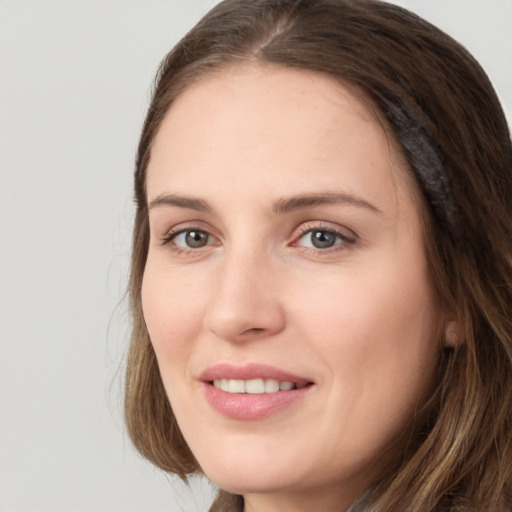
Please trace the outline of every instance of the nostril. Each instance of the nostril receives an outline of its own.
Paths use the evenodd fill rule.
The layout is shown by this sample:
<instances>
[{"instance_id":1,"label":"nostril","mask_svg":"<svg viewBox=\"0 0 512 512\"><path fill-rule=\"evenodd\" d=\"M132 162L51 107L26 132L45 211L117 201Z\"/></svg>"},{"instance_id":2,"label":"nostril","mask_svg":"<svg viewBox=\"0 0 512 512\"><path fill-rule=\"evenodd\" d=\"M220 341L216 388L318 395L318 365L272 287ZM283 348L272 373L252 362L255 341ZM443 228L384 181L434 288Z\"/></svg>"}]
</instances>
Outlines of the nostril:
<instances>
[{"instance_id":1,"label":"nostril","mask_svg":"<svg viewBox=\"0 0 512 512\"><path fill-rule=\"evenodd\" d=\"M250 341L274 335L282 330L285 326L285 316L278 302L260 298L260 294L247 292L244 297L237 296L236 291L229 288L231 281L227 279L228 283L212 298L204 317L204 328L220 338L227 341L238 342Z\"/></svg>"},{"instance_id":2,"label":"nostril","mask_svg":"<svg viewBox=\"0 0 512 512\"><path fill-rule=\"evenodd\" d=\"M258 335L265 332L266 329L265 328L253 327L254 328L249 328L242 332L240 335L242 338L247 336L250 337L252 336L250 335Z\"/></svg>"}]
</instances>

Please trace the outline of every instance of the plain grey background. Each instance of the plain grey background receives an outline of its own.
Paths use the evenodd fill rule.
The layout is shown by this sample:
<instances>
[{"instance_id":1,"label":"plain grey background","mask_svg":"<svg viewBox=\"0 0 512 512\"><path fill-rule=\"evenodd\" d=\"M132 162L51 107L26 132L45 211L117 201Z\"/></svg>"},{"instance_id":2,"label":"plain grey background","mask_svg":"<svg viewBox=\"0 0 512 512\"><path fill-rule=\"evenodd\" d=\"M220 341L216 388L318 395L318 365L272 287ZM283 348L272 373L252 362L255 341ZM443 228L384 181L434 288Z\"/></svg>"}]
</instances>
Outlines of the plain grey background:
<instances>
[{"instance_id":1,"label":"plain grey background","mask_svg":"<svg viewBox=\"0 0 512 512\"><path fill-rule=\"evenodd\" d=\"M132 216L131 183L135 149L157 64L167 51L216 1L212 0L0 0L0 512L107 512L206 511L212 490L201 484L191 492L140 459L130 445L123 428L121 382L123 358L129 333L129 320L123 300L127 277ZM484 64L512 120L512 0L403 0L395 2L421 14L462 42Z\"/></svg>"}]
</instances>

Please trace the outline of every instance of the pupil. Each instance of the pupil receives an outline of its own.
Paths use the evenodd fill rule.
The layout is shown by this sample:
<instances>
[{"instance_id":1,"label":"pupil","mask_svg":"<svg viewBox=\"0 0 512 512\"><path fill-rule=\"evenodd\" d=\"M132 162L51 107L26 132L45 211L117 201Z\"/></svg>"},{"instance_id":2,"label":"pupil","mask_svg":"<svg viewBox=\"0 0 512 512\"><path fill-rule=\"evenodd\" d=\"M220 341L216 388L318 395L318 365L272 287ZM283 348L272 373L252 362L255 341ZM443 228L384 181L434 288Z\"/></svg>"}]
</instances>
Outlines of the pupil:
<instances>
[{"instance_id":1,"label":"pupil","mask_svg":"<svg viewBox=\"0 0 512 512\"><path fill-rule=\"evenodd\" d=\"M325 231L316 231L311 234L312 239L312 243L314 247L319 248L330 248L335 244L336 240L336 234Z\"/></svg>"},{"instance_id":2,"label":"pupil","mask_svg":"<svg viewBox=\"0 0 512 512\"><path fill-rule=\"evenodd\" d=\"M206 234L202 232L198 231L191 231L186 234L186 242L189 247L194 248L202 247L206 245L208 238Z\"/></svg>"}]
</instances>

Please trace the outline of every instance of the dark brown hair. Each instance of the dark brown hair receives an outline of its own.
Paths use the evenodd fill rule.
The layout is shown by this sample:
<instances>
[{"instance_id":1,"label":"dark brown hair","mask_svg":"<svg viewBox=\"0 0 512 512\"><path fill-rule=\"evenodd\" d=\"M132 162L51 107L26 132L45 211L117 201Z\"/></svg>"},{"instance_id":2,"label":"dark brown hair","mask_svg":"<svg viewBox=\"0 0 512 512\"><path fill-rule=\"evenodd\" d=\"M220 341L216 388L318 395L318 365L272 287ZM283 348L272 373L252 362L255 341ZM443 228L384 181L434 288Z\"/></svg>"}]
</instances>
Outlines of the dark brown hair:
<instances>
[{"instance_id":1,"label":"dark brown hair","mask_svg":"<svg viewBox=\"0 0 512 512\"><path fill-rule=\"evenodd\" d=\"M156 465L183 478L200 470L177 425L164 390L142 313L140 293L149 241L145 178L153 141L164 116L179 93L206 74L252 61L318 72L361 91L376 106L407 163L410 173L422 194L425 247L437 296L459 325L459 346L441 354L437 386L432 399L432 411L417 440L375 484L374 505L379 512L496 511L512 506L512 212L512 148L507 124L495 93L484 71L465 49L441 31L406 10L375 0L225 0L211 10L178 44L162 62L139 145L135 179L136 212L130 285L133 331L127 366L125 414L130 437L139 451ZM212 510L239 510L242 498L228 495L224 506L219 500Z\"/></svg>"}]
</instances>

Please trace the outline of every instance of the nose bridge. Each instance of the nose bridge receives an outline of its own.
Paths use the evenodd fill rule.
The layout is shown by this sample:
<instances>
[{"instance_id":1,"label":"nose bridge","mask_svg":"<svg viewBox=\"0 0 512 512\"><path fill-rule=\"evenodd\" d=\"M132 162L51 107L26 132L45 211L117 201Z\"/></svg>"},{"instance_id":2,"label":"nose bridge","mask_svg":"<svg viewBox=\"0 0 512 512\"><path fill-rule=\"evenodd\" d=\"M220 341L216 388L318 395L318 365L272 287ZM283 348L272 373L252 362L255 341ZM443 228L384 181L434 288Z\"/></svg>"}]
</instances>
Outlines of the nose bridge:
<instances>
[{"instance_id":1,"label":"nose bridge","mask_svg":"<svg viewBox=\"0 0 512 512\"><path fill-rule=\"evenodd\" d=\"M241 245L228 248L219 263L218 274L215 278L215 285L205 318L206 328L220 338L230 341L237 341L272 335L280 331L284 324L284 316L279 298L279 289L272 285L276 277L272 259L266 251L251 244Z\"/></svg>"}]
</instances>

